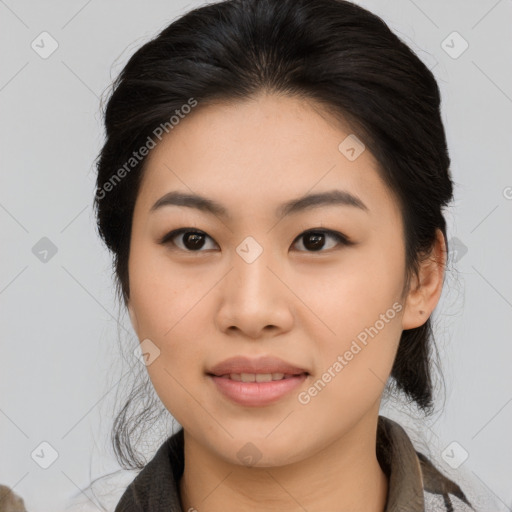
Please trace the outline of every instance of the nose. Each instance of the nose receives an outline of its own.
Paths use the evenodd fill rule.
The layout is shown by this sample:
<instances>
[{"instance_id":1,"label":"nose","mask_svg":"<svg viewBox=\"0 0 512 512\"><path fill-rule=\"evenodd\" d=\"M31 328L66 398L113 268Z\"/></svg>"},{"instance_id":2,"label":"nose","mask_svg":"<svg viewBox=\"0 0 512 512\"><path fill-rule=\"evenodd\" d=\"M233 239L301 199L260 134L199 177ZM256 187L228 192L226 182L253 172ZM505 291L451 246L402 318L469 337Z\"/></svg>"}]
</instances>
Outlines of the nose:
<instances>
[{"instance_id":1,"label":"nose","mask_svg":"<svg viewBox=\"0 0 512 512\"><path fill-rule=\"evenodd\" d=\"M276 258L272 258L271 251L264 250L254 261L245 257L243 252L233 254L231 269L219 285L220 306L217 315L217 325L226 335L235 332L252 339L260 339L264 337L274 336L292 329L294 316L293 303L294 296L286 284L286 280L282 268Z\"/></svg>"}]
</instances>

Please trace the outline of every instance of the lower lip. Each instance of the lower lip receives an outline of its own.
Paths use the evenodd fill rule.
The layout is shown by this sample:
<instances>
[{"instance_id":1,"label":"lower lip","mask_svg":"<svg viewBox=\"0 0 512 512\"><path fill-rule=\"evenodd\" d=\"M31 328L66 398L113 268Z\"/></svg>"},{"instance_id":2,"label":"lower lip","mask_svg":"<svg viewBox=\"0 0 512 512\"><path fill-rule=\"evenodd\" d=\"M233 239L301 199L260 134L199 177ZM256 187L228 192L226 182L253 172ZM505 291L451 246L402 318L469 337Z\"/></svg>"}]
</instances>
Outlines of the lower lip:
<instances>
[{"instance_id":1,"label":"lower lip","mask_svg":"<svg viewBox=\"0 0 512 512\"><path fill-rule=\"evenodd\" d=\"M240 405L247 406L264 406L273 403L277 401L301 385L307 377L307 373L296 376L276 381L264 382L247 382L235 381L228 378L209 375L216 385L217 389L225 396Z\"/></svg>"}]
</instances>

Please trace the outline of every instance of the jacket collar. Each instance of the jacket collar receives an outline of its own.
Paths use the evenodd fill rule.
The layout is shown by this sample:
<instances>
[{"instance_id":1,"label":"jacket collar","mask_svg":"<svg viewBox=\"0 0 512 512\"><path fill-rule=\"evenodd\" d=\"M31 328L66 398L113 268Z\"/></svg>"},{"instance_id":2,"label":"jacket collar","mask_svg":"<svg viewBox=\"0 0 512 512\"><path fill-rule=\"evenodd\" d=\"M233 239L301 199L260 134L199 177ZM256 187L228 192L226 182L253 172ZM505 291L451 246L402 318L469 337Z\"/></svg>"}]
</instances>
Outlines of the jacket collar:
<instances>
[{"instance_id":1,"label":"jacket collar","mask_svg":"<svg viewBox=\"0 0 512 512\"><path fill-rule=\"evenodd\" d=\"M389 479L389 486L385 512L425 512L424 490L446 496L449 492L465 500L465 496L457 485L440 473L424 455L417 452L404 429L397 422L379 415L377 431L377 456L379 463ZM182 428L164 442L153 457L127 488L117 506L114 512L183 512L180 501L178 484L184 469L184 432Z\"/></svg>"},{"instance_id":2,"label":"jacket collar","mask_svg":"<svg viewBox=\"0 0 512 512\"><path fill-rule=\"evenodd\" d=\"M417 454L412 443L404 429L398 423L379 415L377 435L377 458L383 470L387 474L389 482L388 493L385 512L405 511L412 512L424 512L424 485L421 467Z\"/></svg>"}]
</instances>

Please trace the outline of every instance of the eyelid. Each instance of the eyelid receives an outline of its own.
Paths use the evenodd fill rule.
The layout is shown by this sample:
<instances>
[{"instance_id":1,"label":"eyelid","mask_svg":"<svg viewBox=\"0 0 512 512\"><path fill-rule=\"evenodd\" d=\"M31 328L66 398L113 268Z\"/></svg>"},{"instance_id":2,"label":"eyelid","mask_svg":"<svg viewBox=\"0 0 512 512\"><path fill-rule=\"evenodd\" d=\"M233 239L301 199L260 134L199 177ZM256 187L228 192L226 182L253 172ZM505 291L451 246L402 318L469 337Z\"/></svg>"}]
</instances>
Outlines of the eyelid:
<instances>
[{"instance_id":1,"label":"eyelid","mask_svg":"<svg viewBox=\"0 0 512 512\"><path fill-rule=\"evenodd\" d=\"M189 232L197 233L202 234L209 238L213 240L213 238L205 232L197 228L193 227L182 227L184 228L179 228L171 231L167 233L158 240L158 243L164 245L169 244L170 240L184 233ZM205 252L203 251L185 251L188 252Z\"/></svg>"},{"instance_id":2,"label":"eyelid","mask_svg":"<svg viewBox=\"0 0 512 512\"><path fill-rule=\"evenodd\" d=\"M322 227L316 228L308 228L303 230L293 241L292 246L295 245L300 238L312 233L321 233L330 236L338 241L338 245L345 246L355 245L355 242L351 240L348 236L338 231ZM171 231L167 233L158 240L158 243L164 245L169 244L172 239L184 233L189 232L198 233L204 235L214 241L217 246L218 245L211 236L202 230L194 227L183 227ZM332 248L327 250L311 251L298 251L312 254L330 252ZM176 249L186 253L196 253L207 252L202 250L194 251L185 251L179 248Z\"/></svg>"},{"instance_id":3,"label":"eyelid","mask_svg":"<svg viewBox=\"0 0 512 512\"><path fill-rule=\"evenodd\" d=\"M310 228L306 229L299 234L294 240L292 245L294 245L303 237L311 233L321 233L331 237L335 239L338 243L336 247L325 250L313 251L297 251L308 254L323 253L329 253L333 250L337 249L340 246L351 246L356 244L349 237L338 231L326 228L321 227L319 228Z\"/></svg>"},{"instance_id":4,"label":"eyelid","mask_svg":"<svg viewBox=\"0 0 512 512\"><path fill-rule=\"evenodd\" d=\"M323 233L342 240L348 244L352 244L353 243L350 238L346 235L340 232L335 230L322 227L316 228L308 228L303 230L296 238L296 239L301 237L310 233Z\"/></svg>"}]
</instances>

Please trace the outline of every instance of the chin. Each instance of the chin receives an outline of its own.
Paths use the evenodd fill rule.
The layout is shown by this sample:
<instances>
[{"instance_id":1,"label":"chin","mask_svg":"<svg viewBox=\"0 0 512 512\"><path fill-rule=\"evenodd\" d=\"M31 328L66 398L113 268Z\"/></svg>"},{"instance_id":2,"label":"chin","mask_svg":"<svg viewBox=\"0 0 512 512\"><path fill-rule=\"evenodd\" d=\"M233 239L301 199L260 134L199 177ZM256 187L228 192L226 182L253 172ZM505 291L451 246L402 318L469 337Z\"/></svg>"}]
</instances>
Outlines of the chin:
<instances>
[{"instance_id":1,"label":"chin","mask_svg":"<svg viewBox=\"0 0 512 512\"><path fill-rule=\"evenodd\" d=\"M271 440L265 437L251 436L249 432L245 431L243 438L236 438L227 442L228 446L226 451L219 455L229 463L247 467L262 468L278 467L300 461L302 459L301 454L294 452L293 447L298 445L288 438L288 442L283 442L283 438L277 436ZM217 442L216 451L221 448Z\"/></svg>"}]
</instances>

